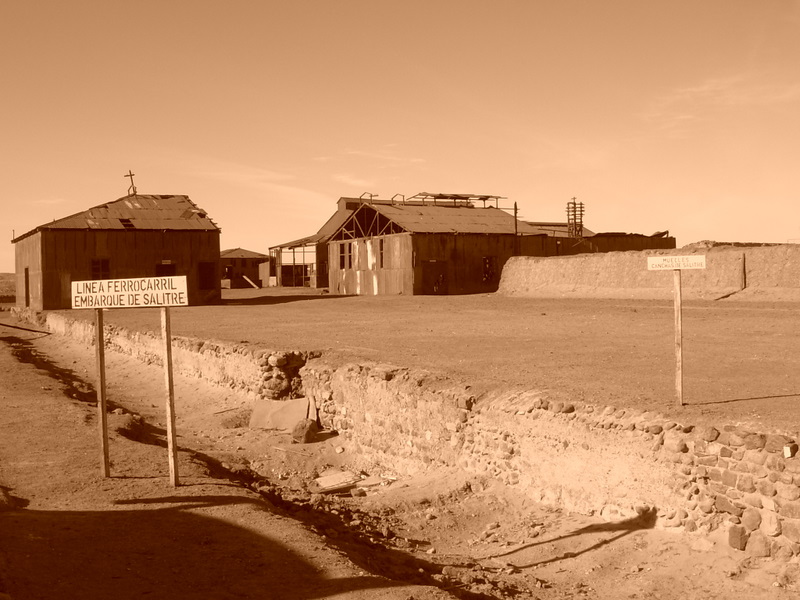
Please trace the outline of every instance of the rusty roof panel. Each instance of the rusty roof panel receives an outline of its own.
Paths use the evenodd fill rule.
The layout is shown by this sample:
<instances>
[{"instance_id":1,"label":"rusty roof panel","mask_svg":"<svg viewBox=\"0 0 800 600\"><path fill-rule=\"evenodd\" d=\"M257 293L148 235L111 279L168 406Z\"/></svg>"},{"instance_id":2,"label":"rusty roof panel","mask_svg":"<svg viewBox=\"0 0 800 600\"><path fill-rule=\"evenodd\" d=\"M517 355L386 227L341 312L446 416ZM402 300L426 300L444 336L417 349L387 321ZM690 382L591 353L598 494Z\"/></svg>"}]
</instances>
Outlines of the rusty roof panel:
<instances>
[{"instance_id":1,"label":"rusty roof panel","mask_svg":"<svg viewBox=\"0 0 800 600\"><path fill-rule=\"evenodd\" d=\"M220 231L218 227L202 208L196 206L186 195L136 195L124 197L112 202L106 203L43 225L19 237L14 242L40 230L75 229L112 230L124 229L135 230L193 230Z\"/></svg>"},{"instance_id":2,"label":"rusty roof panel","mask_svg":"<svg viewBox=\"0 0 800 600\"><path fill-rule=\"evenodd\" d=\"M515 230L515 221L514 216L494 207L481 208L460 206L402 205L372 205L373 209L379 212L409 232L418 233L471 233L494 234L513 234ZM535 234L541 231L523 222L517 221L517 232L523 234Z\"/></svg>"}]
</instances>

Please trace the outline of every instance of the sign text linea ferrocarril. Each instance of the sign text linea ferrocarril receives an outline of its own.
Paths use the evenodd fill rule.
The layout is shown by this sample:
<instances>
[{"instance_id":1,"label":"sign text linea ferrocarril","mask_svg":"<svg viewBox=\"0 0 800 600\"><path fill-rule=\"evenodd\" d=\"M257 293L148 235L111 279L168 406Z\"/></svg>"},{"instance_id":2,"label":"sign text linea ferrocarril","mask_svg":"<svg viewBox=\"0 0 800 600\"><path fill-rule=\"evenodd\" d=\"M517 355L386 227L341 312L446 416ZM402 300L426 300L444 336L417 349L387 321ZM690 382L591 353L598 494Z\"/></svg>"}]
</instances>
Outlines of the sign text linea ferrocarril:
<instances>
[{"instance_id":1,"label":"sign text linea ferrocarril","mask_svg":"<svg viewBox=\"0 0 800 600\"><path fill-rule=\"evenodd\" d=\"M71 305L73 309L124 308L188 306L188 300L186 276L171 276L167 277L155 277L82 281L71 282Z\"/></svg>"}]
</instances>

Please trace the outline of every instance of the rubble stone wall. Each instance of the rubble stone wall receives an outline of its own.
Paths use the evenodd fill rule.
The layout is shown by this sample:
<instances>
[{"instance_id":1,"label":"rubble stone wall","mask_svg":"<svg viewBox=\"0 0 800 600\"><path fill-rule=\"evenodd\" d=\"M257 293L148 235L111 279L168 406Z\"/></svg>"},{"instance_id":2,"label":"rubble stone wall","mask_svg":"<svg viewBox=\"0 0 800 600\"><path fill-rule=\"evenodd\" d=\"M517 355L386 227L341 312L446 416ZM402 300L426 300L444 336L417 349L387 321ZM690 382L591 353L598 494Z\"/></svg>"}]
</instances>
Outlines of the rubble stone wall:
<instances>
[{"instance_id":1,"label":"rubble stone wall","mask_svg":"<svg viewBox=\"0 0 800 600\"><path fill-rule=\"evenodd\" d=\"M298 373L301 366L319 353L274 351L256 347L173 336L172 341L173 370L182 374L204 379L218 385L240 391L255 399L276 399L300 396L302 386ZM131 356L147 364L163 365L164 343L160 335L149 332L132 331L111 325L104 325L104 348ZM95 323L72 319L59 313L51 312L44 315L42 324L51 332L72 337L89 346L95 343Z\"/></svg>"},{"instance_id":2,"label":"rubble stone wall","mask_svg":"<svg viewBox=\"0 0 800 600\"><path fill-rule=\"evenodd\" d=\"M658 526L710 531L722 526L728 528L730 545L751 555L787 560L800 552L800 461L795 440L786 435L751 432L732 426L697 428L667 420L656 413L550 401L540 393L528 390L499 390L477 399L463 387L447 387L444 381L427 382L426 374L382 365L351 365L335 369L316 359L301 369L306 395L316 400L324 426L338 430L355 467L388 469L409 476L436 466L453 466L515 486L537 502L612 519L633 516L646 506L658 508Z\"/></svg>"}]
</instances>

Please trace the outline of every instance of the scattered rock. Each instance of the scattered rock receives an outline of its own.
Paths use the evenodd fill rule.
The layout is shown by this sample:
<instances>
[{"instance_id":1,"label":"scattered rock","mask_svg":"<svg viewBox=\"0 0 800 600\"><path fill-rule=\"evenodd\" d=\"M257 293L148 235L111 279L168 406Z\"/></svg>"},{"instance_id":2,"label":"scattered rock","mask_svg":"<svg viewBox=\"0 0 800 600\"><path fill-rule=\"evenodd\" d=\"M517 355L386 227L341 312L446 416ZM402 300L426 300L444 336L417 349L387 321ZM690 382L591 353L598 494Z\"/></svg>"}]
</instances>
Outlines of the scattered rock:
<instances>
[{"instance_id":1,"label":"scattered rock","mask_svg":"<svg viewBox=\"0 0 800 600\"><path fill-rule=\"evenodd\" d=\"M316 421L311 419L303 419L296 424L291 433L292 440L296 443L302 443L304 444L313 442L316 436L319 431L319 427Z\"/></svg>"}]
</instances>

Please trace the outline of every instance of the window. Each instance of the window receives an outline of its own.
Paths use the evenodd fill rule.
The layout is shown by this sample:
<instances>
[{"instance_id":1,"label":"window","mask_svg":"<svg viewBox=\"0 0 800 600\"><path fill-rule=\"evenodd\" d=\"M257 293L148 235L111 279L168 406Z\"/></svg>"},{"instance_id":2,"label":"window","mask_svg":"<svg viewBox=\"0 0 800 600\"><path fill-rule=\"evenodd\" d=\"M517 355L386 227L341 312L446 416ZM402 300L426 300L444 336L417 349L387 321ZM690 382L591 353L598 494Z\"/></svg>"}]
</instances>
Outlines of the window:
<instances>
[{"instance_id":1,"label":"window","mask_svg":"<svg viewBox=\"0 0 800 600\"><path fill-rule=\"evenodd\" d=\"M137 229L131 220L132 219L125 218L120 218L119 220L125 229Z\"/></svg>"},{"instance_id":2,"label":"window","mask_svg":"<svg viewBox=\"0 0 800 600\"><path fill-rule=\"evenodd\" d=\"M105 258L103 259L92 259L91 266L92 280L110 279L110 272L109 259Z\"/></svg>"},{"instance_id":3,"label":"window","mask_svg":"<svg viewBox=\"0 0 800 600\"><path fill-rule=\"evenodd\" d=\"M201 262L198 264L199 282L199 288L202 290L211 290L216 288L216 264L213 262Z\"/></svg>"},{"instance_id":4,"label":"window","mask_svg":"<svg viewBox=\"0 0 800 600\"><path fill-rule=\"evenodd\" d=\"M346 242L339 245L339 249L340 269L348 269L352 268L352 242Z\"/></svg>"},{"instance_id":5,"label":"window","mask_svg":"<svg viewBox=\"0 0 800 600\"><path fill-rule=\"evenodd\" d=\"M385 238L379 238L378 243L378 268L384 268L384 246Z\"/></svg>"}]
</instances>

